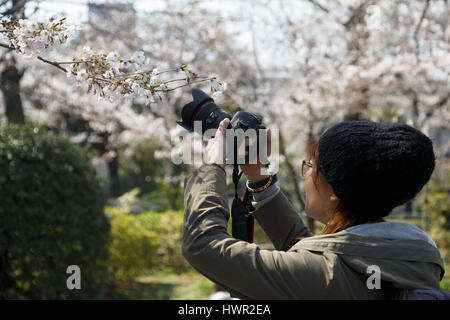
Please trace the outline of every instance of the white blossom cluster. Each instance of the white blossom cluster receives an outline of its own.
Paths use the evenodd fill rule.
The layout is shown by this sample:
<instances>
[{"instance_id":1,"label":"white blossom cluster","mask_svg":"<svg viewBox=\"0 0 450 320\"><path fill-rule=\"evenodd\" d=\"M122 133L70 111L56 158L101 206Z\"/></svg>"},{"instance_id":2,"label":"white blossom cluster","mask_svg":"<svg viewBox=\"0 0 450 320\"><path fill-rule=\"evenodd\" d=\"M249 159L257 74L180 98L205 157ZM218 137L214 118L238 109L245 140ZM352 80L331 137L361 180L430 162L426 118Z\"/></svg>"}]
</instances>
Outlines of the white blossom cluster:
<instances>
[{"instance_id":1,"label":"white blossom cluster","mask_svg":"<svg viewBox=\"0 0 450 320\"><path fill-rule=\"evenodd\" d=\"M55 66L62 70L66 70L67 77L75 79L77 85L87 84L88 92L99 93L99 100L114 102L130 101L139 97L145 98L145 105L156 103L156 98L161 99L158 92L167 92L193 83L206 82L210 85L211 92L215 95L226 89L226 85L218 81L216 76L200 77L183 65L177 68L161 71L154 67L150 67L150 61L142 51L135 52L131 58L122 58L117 51L106 53L96 53L90 47L84 46L82 55L66 62L47 61L38 56L42 60ZM39 23L31 20L2 18L1 22L0 35L11 44L13 48L18 52L28 56L38 55L53 48L57 44L66 44L80 28L66 25L65 18L58 20L51 17L47 23ZM183 71L187 76L179 79L160 80L159 75L172 71ZM167 87L168 82L174 84L171 88Z\"/></svg>"},{"instance_id":2,"label":"white blossom cluster","mask_svg":"<svg viewBox=\"0 0 450 320\"><path fill-rule=\"evenodd\" d=\"M184 65L169 71L175 71L179 70L185 72L187 78L169 80L165 82L159 80L159 75L168 71L159 72L157 68L153 68L148 71L144 71L149 68L149 59L145 55L143 51L136 51L130 59L122 58L118 52L114 51L107 53L95 53L87 45L83 50L83 56L74 59L67 69L67 76L76 78L77 85L88 82L88 93L92 90L94 94L99 93L99 100L105 100L110 102L123 101L131 101L138 97L144 97L146 105L156 103L156 98L161 98L157 92L166 92L171 90L166 84L170 82L182 81L188 84L201 78L209 84L213 95L217 94L226 89L226 85L218 81L216 76L204 77L200 77L189 69Z\"/></svg>"},{"instance_id":3,"label":"white blossom cluster","mask_svg":"<svg viewBox=\"0 0 450 320\"><path fill-rule=\"evenodd\" d=\"M67 25L65 23L65 18L57 20L54 18L50 18L47 23L41 23L30 20L21 19L16 20L4 18L1 20L0 31L0 36L2 39L10 42L17 52L21 53L27 56L38 55L55 46L69 43L78 30L80 30L79 26Z\"/></svg>"},{"instance_id":4,"label":"white blossom cluster","mask_svg":"<svg viewBox=\"0 0 450 320\"><path fill-rule=\"evenodd\" d=\"M145 58L144 52L141 51L135 52L131 59L127 59L121 58L120 54L116 51L105 53L96 53L92 51L90 47L86 46L83 50L84 51L82 57L75 58L71 64L67 67L67 77L71 77L75 78L77 85L88 83L88 92L93 91L94 94L99 93L99 100L104 100L112 102L124 100L130 101L137 97L144 97L147 105L156 102L157 92L168 88L165 84L158 82L158 71L155 67L149 71L142 70L149 65L149 60Z\"/></svg>"},{"instance_id":5,"label":"white blossom cluster","mask_svg":"<svg viewBox=\"0 0 450 320\"><path fill-rule=\"evenodd\" d=\"M207 82L209 85L211 90L212 96L213 97L220 94L227 89L227 83L223 82L220 82L215 75L210 75L207 80Z\"/></svg>"}]
</instances>

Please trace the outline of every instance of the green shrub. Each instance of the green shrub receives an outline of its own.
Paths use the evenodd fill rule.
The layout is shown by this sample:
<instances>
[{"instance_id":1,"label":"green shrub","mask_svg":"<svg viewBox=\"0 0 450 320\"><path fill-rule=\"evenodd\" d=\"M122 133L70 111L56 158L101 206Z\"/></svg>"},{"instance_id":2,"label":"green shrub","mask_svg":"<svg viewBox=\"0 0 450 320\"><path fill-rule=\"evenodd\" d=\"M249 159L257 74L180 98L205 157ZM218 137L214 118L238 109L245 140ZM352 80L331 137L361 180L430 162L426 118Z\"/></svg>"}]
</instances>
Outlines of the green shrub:
<instances>
[{"instance_id":1,"label":"green shrub","mask_svg":"<svg viewBox=\"0 0 450 320\"><path fill-rule=\"evenodd\" d=\"M107 279L106 265L109 223L103 212L105 196L96 176L96 172L90 164L86 152L72 144L67 140L49 133L41 128L9 125L0 129L0 298L13 299L32 298L30 299L89 298L96 297L103 292ZM69 290L65 284L69 276L66 272L68 265L78 265L81 270L81 290Z\"/></svg>"},{"instance_id":2,"label":"green shrub","mask_svg":"<svg viewBox=\"0 0 450 320\"><path fill-rule=\"evenodd\" d=\"M106 207L106 214L111 217L112 231L112 242L109 266L118 280L130 280L144 273L152 268L161 270L167 268L178 270L182 269L188 265L181 253L181 245L183 222L183 211L151 211L134 214L148 207L153 203L137 197L140 189L136 188L118 198L117 207Z\"/></svg>"},{"instance_id":3,"label":"green shrub","mask_svg":"<svg viewBox=\"0 0 450 320\"><path fill-rule=\"evenodd\" d=\"M186 167L182 165L175 165L168 159L159 159L154 156L155 151L160 149L158 142L153 139L147 139L132 147L126 147L127 152L122 148L119 158L121 159L120 176L122 190L128 192L131 190L140 190L136 195L143 200L140 204L142 211L153 211L178 210L183 208L183 188L181 187L179 179L172 179L179 176L186 171ZM145 207L146 202L149 206ZM165 178L172 177L169 179Z\"/></svg>"},{"instance_id":4,"label":"green shrub","mask_svg":"<svg viewBox=\"0 0 450 320\"><path fill-rule=\"evenodd\" d=\"M111 235L110 258L108 264L116 280L120 280L125 281L133 279L147 271L156 264L156 251L158 243L156 233L148 229L147 226L134 216L129 214L124 211L110 207L105 208L106 213L111 219Z\"/></svg>"},{"instance_id":5,"label":"green shrub","mask_svg":"<svg viewBox=\"0 0 450 320\"><path fill-rule=\"evenodd\" d=\"M447 184L437 179L432 179L425 187L421 195L420 204L425 213L425 227L429 227L429 233L431 237L436 243L446 261L450 261L450 200L449 193L445 186ZM447 175L444 181L449 182L449 176Z\"/></svg>"},{"instance_id":6,"label":"green shrub","mask_svg":"<svg viewBox=\"0 0 450 320\"><path fill-rule=\"evenodd\" d=\"M441 290L450 291L450 268L447 263L447 265L445 267L445 273L443 278L440 283L440 288Z\"/></svg>"},{"instance_id":7,"label":"green shrub","mask_svg":"<svg viewBox=\"0 0 450 320\"><path fill-rule=\"evenodd\" d=\"M154 231L157 235L158 239L158 246L155 258L155 269L160 269L171 268L177 270L181 270L189 266L189 265L182 255L181 246L183 227L183 211L174 211L170 210L165 212L145 212L138 215L135 217L145 225L147 229Z\"/></svg>"},{"instance_id":8,"label":"green shrub","mask_svg":"<svg viewBox=\"0 0 450 320\"><path fill-rule=\"evenodd\" d=\"M121 162L120 173L121 184L124 190L130 190L135 188L139 188L141 194L146 194L154 191L158 189L158 183L155 178L162 175L170 168L171 162L164 159L158 159L154 157L154 154L160 147L158 143L152 139L148 139L139 143L133 147L125 147L132 152L129 154L122 149L120 155Z\"/></svg>"},{"instance_id":9,"label":"green shrub","mask_svg":"<svg viewBox=\"0 0 450 320\"><path fill-rule=\"evenodd\" d=\"M173 183L164 182L160 182L158 186L158 190L152 192L144 195L143 198L146 201L153 204L154 208L151 210L163 212L166 210L179 210L183 208L183 204L184 190L179 184Z\"/></svg>"}]
</instances>

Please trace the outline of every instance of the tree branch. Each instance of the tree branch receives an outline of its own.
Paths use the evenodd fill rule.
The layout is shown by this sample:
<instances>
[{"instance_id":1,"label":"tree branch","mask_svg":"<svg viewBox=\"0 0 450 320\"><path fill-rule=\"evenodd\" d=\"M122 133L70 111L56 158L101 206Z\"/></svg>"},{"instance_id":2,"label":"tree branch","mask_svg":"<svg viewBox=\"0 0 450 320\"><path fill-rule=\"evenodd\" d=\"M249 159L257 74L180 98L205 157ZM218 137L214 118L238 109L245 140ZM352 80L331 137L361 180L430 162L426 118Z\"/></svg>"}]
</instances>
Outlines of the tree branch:
<instances>
[{"instance_id":1,"label":"tree branch","mask_svg":"<svg viewBox=\"0 0 450 320\"><path fill-rule=\"evenodd\" d=\"M16 50L16 48L12 46L6 44L0 43L0 47L1 47L11 50Z\"/></svg>"},{"instance_id":2,"label":"tree branch","mask_svg":"<svg viewBox=\"0 0 450 320\"><path fill-rule=\"evenodd\" d=\"M22 9L27 1L28 0L20 0L14 4L13 3L13 7L9 9L2 13L0 14L5 15L9 15L13 14ZM2 3L2 5L6 3L8 1L6 1Z\"/></svg>"},{"instance_id":3,"label":"tree branch","mask_svg":"<svg viewBox=\"0 0 450 320\"><path fill-rule=\"evenodd\" d=\"M367 12L367 9L369 5L371 5L372 1L368 0L369 1L365 1L358 6L358 7L354 9L350 17L347 22L341 24L345 27L347 31L351 29L352 29L352 27L363 21L364 18Z\"/></svg>"},{"instance_id":4,"label":"tree branch","mask_svg":"<svg viewBox=\"0 0 450 320\"><path fill-rule=\"evenodd\" d=\"M297 173L297 172L288 155L285 146L285 140L280 130L279 137L279 142L280 152L285 158L285 162L293 182L295 195L302 209L306 208L305 207L305 204L299 187L300 183ZM312 229L311 232L313 231Z\"/></svg>"},{"instance_id":5,"label":"tree branch","mask_svg":"<svg viewBox=\"0 0 450 320\"><path fill-rule=\"evenodd\" d=\"M324 12L328 14L330 14L330 11L315 0L310 0L308 1L314 5L314 6L318 8Z\"/></svg>"},{"instance_id":6,"label":"tree branch","mask_svg":"<svg viewBox=\"0 0 450 320\"><path fill-rule=\"evenodd\" d=\"M421 17L418 24L415 29L413 37L416 45L415 50L416 57L418 57L419 56L420 46L418 38L418 34L422 25L423 21L425 18L430 4L430 0L427 0L423 9Z\"/></svg>"},{"instance_id":7,"label":"tree branch","mask_svg":"<svg viewBox=\"0 0 450 320\"><path fill-rule=\"evenodd\" d=\"M435 112L446 105L448 102L450 98L450 93L447 93L447 95L441 98L438 102L434 104L427 110L425 118L421 125L422 126L424 125L425 121L433 116L434 112Z\"/></svg>"},{"instance_id":8,"label":"tree branch","mask_svg":"<svg viewBox=\"0 0 450 320\"><path fill-rule=\"evenodd\" d=\"M60 66L57 62L53 62L43 58L39 56L37 56L37 60L38 59L46 63L54 66L64 72L67 72L67 70Z\"/></svg>"},{"instance_id":9,"label":"tree branch","mask_svg":"<svg viewBox=\"0 0 450 320\"><path fill-rule=\"evenodd\" d=\"M41 57L42 56L37 56L37 60L38 59L46 63L54 66L62 71L67 72L67 70L60 66L58 62L56 62L50 61L46 59ZM0 43L0 47L7 48L5 49L12 50L16 50L16 48L12 46L2 43Z\"/></svg>"}]
</instances>

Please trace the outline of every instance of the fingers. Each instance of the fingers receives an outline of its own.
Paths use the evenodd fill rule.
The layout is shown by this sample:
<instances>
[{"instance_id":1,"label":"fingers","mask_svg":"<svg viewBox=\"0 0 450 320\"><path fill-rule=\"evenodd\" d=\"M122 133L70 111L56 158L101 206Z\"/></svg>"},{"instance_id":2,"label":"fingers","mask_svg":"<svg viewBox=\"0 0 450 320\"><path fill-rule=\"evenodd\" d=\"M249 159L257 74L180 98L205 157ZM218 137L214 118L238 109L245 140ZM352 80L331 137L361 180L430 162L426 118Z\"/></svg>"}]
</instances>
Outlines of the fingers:
<instances>
[{"instance_id":1,"label":"fingers","mask_svg":"<svg viewBox=\"0 0 450 320\"><path fill-rule=\"evenodd\" d=\"M230 122L230 119L228 118L223 119L221 122L220 122L218 130L220 130L220 132L221 132L223 136L225 136L226 130Z\"/></svg>"},{"instance_id":2,"label":"fingers","mask_svg":"<svg viewBox=\"0 0 450 320\"><path fill-rule=\"evenodd\" d=\"M267 156L270 156L271 152L271 129L267 129Z\"/></svg>"}]
</instances>

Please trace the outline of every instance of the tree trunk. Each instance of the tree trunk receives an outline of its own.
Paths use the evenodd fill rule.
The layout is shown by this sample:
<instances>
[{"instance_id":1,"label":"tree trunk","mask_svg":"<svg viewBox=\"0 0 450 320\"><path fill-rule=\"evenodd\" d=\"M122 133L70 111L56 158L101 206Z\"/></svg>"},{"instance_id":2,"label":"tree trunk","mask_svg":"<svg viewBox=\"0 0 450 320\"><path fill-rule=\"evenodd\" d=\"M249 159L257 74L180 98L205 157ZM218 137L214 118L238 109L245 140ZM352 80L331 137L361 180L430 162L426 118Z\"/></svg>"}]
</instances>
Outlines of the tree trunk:
<instances>
[{"instance_id":1,"label":"tree trunk","mask_svg":"<svg viewBox=\"0 0 450 320\"><path fill-rule=\"evenodd\" d=\"M370 35L366 24L365 17L367 13L367 9L370 5L370 1L364 1L358 6L353 8L348 21L343 24L346 30L348 37L347 47L349 55L352 59L350 64L356 66L360 66L361 59L366 55L368 39ZM348 111L344 119L345 121L354 120L367 120L367 111L369 106L370 90L370 83L360 78L354 78L348 85L349 94Z\"/></svg>"},{"instance_id":2,"label":"tree trunk","mask_svg":"<svg viewBox=\"0 0 450 320\"><path fill-rule=\"evenodd\" d=\"M15 65L15 63L13 59L9 65L5 67L1 74L1 86L0 88L3 93L6 111L6 115L8 122L16 124L25 124L25 120L23 111L23 107L20 95L20 80L24 73L19 71Z\"/></svg>"},{"instance_id":3,"label":"tree trunk","mask_svg":"<svg viewBox=\"0 0 450 320\"><path fill-rule=\"evenodd\" d=\"M300 183L297 172L300 168L296 170L289 158L286 151L283 137L280 131L280 137L279 135L280 140L279 145L280 149L280 153L284 156L287 167L290 175L293 180L294 188L294 193L297 200L303 210L305 207L305 203L302 196L300 188ZM310 217L306 215L305 221L306 225L311 232L314 233L315 227L315 220Z\"/></svg>"},{"instance_id":4,"label":"tree trunk","mask_svg":"<svg viewBox=\"0 0 450 320\"><path fill-rule=\"evenodd\" d=\"M115 152L115 156L111 158L108 162L108 167L110 182L110 196L114 198L120 197L121 193L120 186L118 168L119 170L119 163L118 150L112 150Z\"/></svg>"},{"instance_id":5,"label":"tree trunk","mask_svg":"<svg viewBox=\"0 0 450 320\"><path fill-rule=\"evenodd\" d=\"M20 95L20 80L23 75L23 70L21 71L17 70L15 59L11 58L3 61L6 65L1 74L0 83L0 89L3 93L5 105L5 112L8 122L16 124L25 124L25 119L23 111L23 107ZM27 1L21 0L13 0L11 4L11 8L1 13L5 16L10 15L17 19L25 19L24 11L24 7Z\"/></svg>"},{"instance_id":6,"label":"tree trunk","mask_svg":"<svg viewBox=\"0 0 450 320\"><path fill-rule=\"evenodd\" d=\"M405 218L412 218L413 206L413 199L412 199L407 202L406 202L404 206L405 210Z\"/></svg>"},{"instance_id":7,"label":"tree trunk","mask_svg":"<svg viewBox=\"0 0 450 320\"><path fill-rule=\"evenodd\" d=\"M316 141L316 140L313 133L314 132L313 127L315 122L314 121L310 121L309 125L307 143L307 148ZM306 218L306 224L311 233L314 233L315 227L315 220L312 218L308 216ZM306 155L307 150L306 148L305 153Z\"/></svg>"},{"instance_id":8,"label":"tree trunk","mask_svg":"<svg viewBox=\"0 0 450 320\"><path fill-rule=\"evenodd\" d=\"M101 156L106 158L108 172L109 182L109 197L114 198L118 198L121 194L121 190L119 176L119 158L118 149L117 145L111 145L110 141L110 133L108 132L97 133L102 139L96 143L93 143L92 146L98 151ZM105 154L110 152L115 154Z\"/></svg>"}]
</instances>

